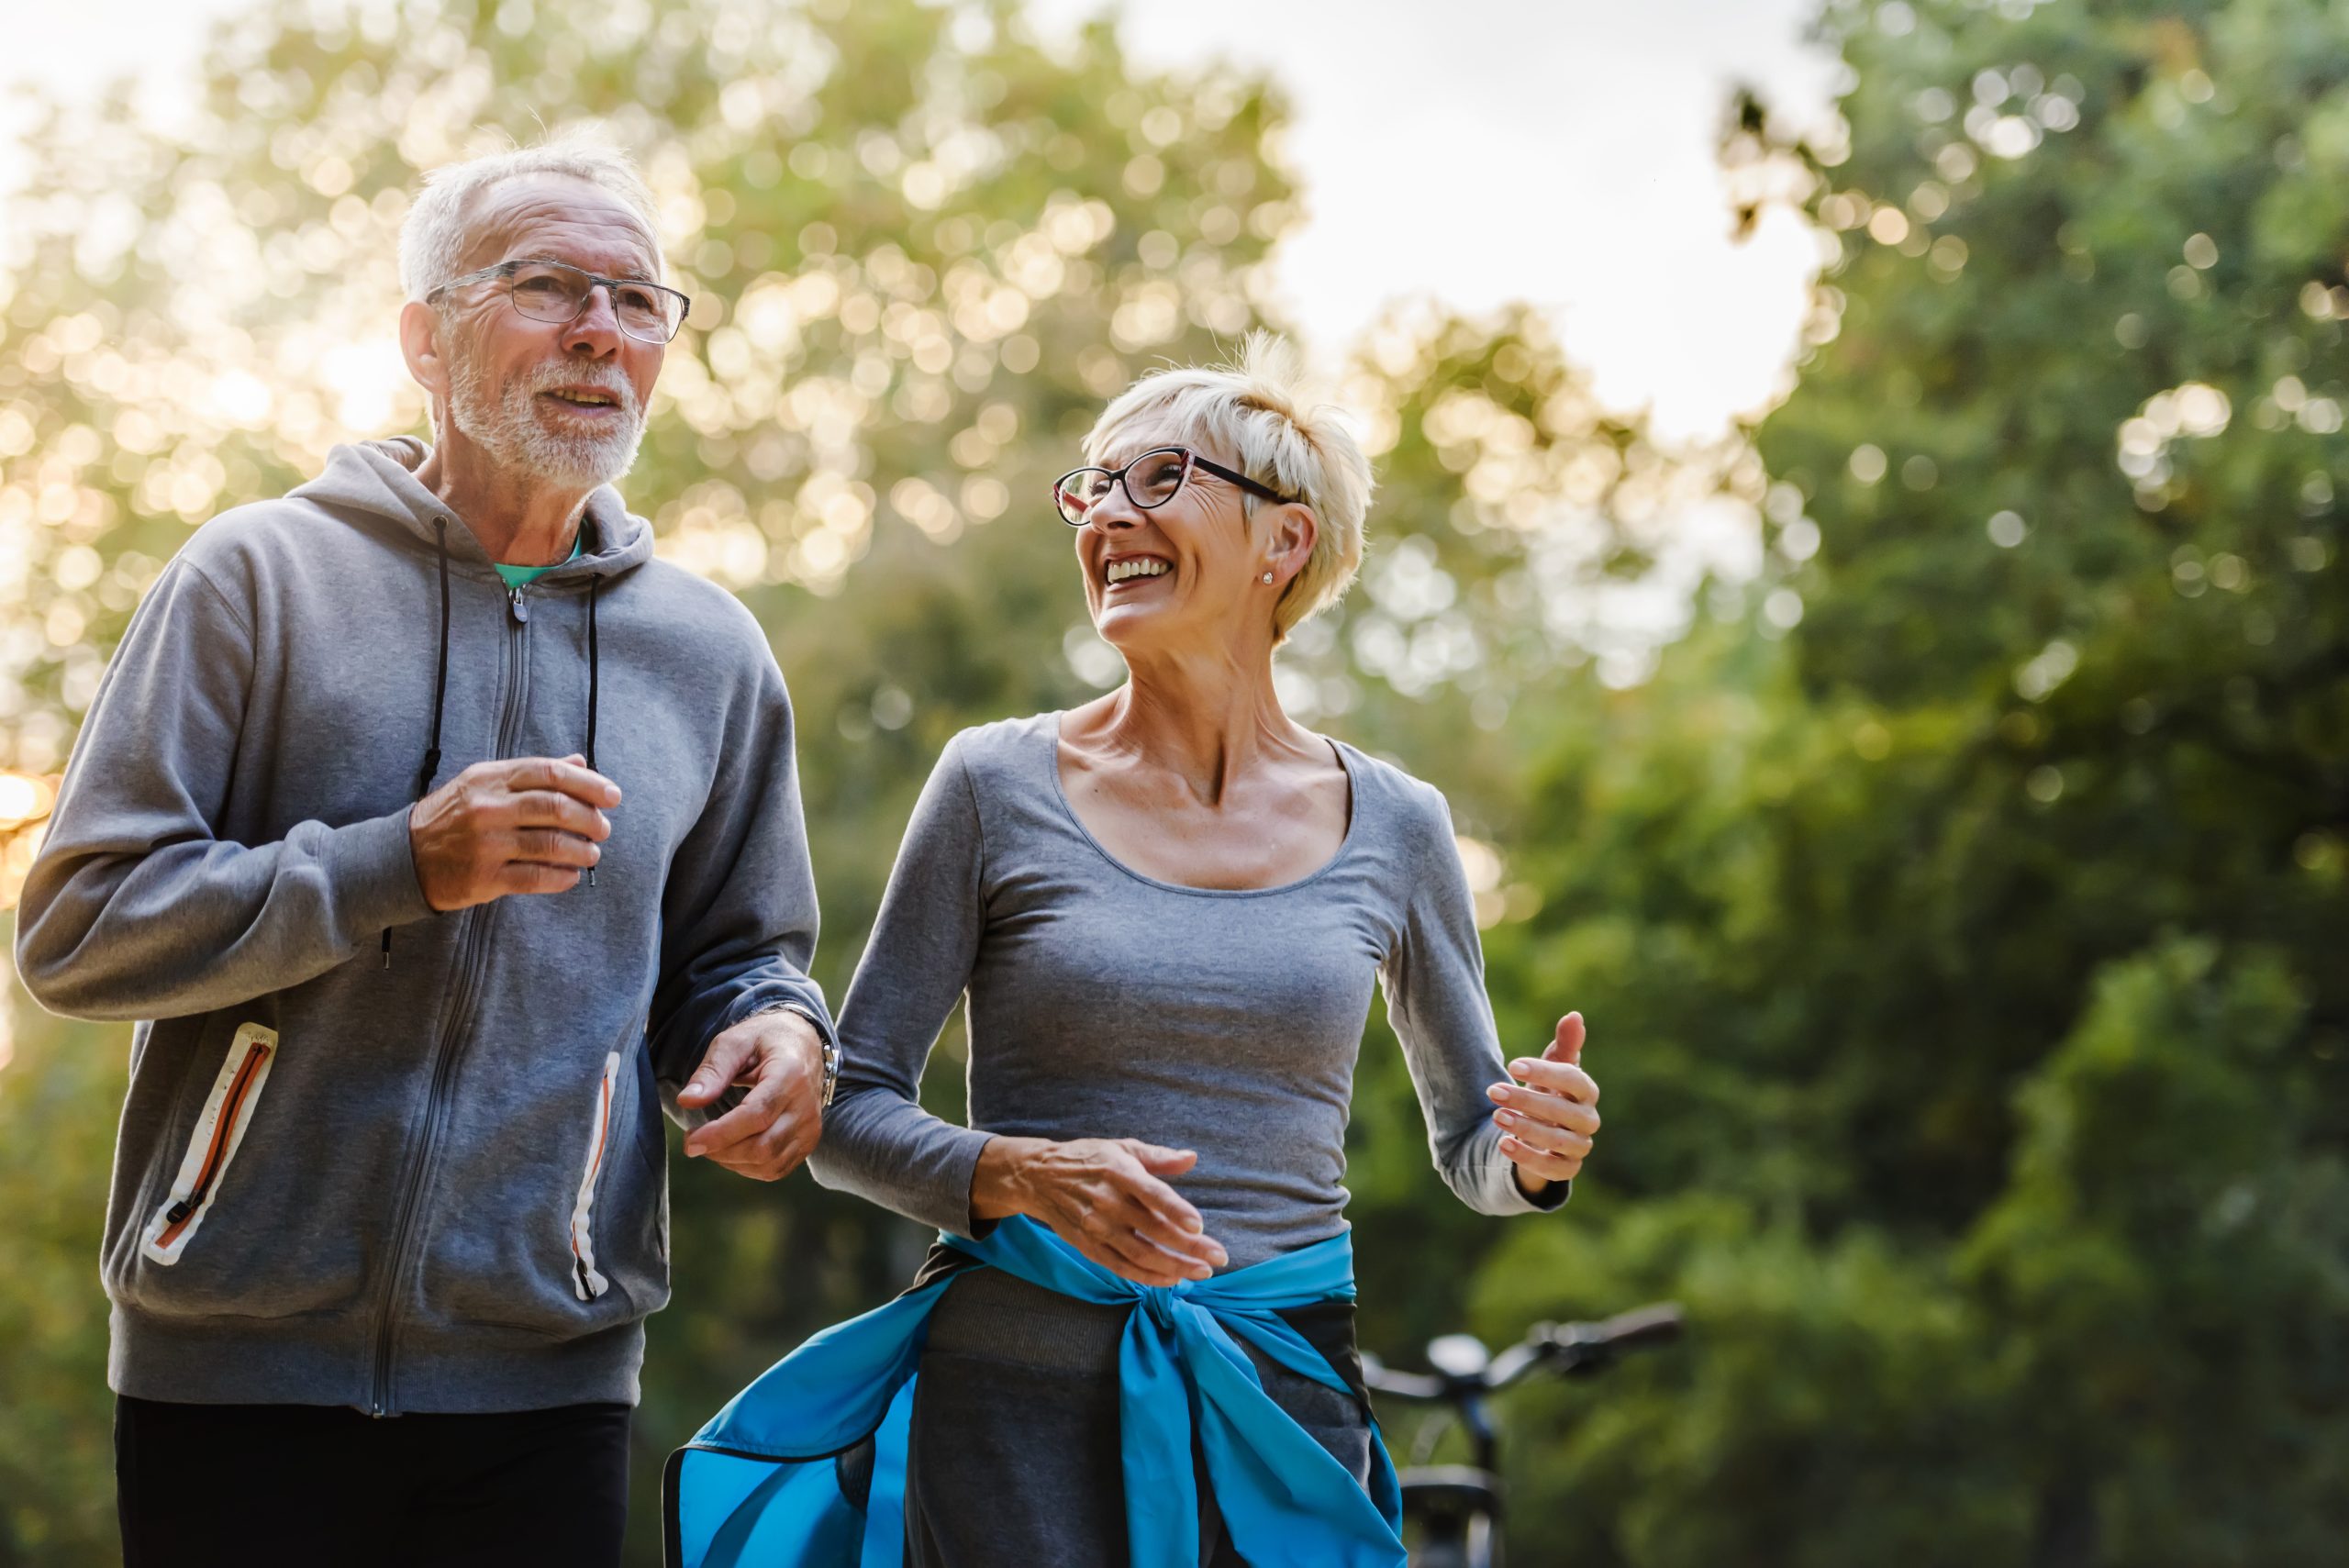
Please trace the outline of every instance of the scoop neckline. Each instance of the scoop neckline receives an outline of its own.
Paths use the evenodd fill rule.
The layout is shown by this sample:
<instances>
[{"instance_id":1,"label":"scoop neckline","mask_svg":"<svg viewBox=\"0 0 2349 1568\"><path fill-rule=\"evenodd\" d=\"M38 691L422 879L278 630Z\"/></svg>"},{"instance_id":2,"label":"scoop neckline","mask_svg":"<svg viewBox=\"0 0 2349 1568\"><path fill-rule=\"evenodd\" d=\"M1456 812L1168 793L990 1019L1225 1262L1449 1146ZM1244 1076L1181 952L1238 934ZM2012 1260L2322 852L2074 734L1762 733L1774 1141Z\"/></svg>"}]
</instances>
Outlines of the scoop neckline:
<instances>
[{"instance_id":1,"label":"scoop neckline","mask_svg":"<svg viewBox=\"0 0 2349 1568\"><path fill-rule=\"evenodd\" d=\"M1348 781L1349 810L1346 830L1336 851L1319 866L1302 878L1272 886L1257 888L1211 888L1170 882L1143 873L1110 852L1085 824L1067 795L1057 764L1061 721L1067 710L1056 710L1042 716L1043 757L1055 800L1069 825L1105 862L1126 876L1147 886L1172 893L1213 898L1261 897L1303 890L1330 874L1349 855L1356 843L1363 810L1362 781L1344 743L1330 737L1319 737L1330 745Z\"/></svg>"}]
</instances>

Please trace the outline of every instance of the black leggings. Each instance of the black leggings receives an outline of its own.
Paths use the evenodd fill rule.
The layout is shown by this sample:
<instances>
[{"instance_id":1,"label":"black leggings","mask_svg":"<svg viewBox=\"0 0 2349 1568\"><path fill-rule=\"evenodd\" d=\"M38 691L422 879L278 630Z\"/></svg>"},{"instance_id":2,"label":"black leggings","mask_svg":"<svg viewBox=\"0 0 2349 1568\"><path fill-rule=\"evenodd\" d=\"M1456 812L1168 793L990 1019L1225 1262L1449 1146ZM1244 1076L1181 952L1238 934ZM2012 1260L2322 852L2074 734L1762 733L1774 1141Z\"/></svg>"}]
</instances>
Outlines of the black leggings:
<instances>
[{"instance_id":1,"label":"black leggings","mask_svg":"<svg viewBox=\"0 0 2349 1568\"><path fill-rule=\"evenodd\" d=\"M177 1405L122 1396L117 1400L115 1440L125 1568L312 1565L434 1564L435 1568L561 1563L566 1568L616 1568L626 1524L629 1407L614 1403L500 1414L416 1414L377 1420L348 1407Z\"/></svg>"}]
</instances>

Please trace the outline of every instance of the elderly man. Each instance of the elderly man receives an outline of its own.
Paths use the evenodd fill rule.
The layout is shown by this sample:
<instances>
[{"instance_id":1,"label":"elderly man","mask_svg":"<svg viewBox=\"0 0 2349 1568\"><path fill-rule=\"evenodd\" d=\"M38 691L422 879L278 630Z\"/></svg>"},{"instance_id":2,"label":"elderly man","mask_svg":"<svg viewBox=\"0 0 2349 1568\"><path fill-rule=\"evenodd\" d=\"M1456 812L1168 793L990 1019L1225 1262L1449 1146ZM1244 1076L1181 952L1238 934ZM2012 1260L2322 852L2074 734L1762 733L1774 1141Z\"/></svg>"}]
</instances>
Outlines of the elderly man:
<instances>
[{"instance_id":1,"label":"elderly man","mask_svg":"<svg viewBox=\"0 0 2349 1568\"><path fill-rule=\"evenodd\" d=\"M838 1061L822 995L805 973L818 927L784 683L754 619L720 590L652 558L651 530L608 486L631 466L656 376L688 302L663 284L651 195L618 154L573 143L516 151L442 170L429 181L402 233L402 348L430 404L439 446L399 440L338 447L315 481L209 522L168 567L133 620L85 725L19 916L19 973L45 1006L95 1019L138 1019L105 1240L120 1507L128 1563L617 1562L644 1319L669 1294L662 1102L692 1129L685 1150L765 1180L788 1173L812 1147Z\"/></svg>"}]
</instances>

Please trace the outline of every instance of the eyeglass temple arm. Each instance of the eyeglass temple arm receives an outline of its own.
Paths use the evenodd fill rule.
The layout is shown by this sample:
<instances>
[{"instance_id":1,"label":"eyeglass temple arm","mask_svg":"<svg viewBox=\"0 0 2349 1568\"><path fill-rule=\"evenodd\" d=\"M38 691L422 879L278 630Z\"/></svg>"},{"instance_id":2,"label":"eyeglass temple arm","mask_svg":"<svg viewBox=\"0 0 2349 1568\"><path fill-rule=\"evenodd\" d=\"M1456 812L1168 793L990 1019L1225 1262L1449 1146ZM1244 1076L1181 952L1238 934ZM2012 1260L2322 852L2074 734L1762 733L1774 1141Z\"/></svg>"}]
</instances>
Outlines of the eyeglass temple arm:
<instances>
[{"instance_id":1,"label":"eyeglass temple arm","mask_svg":"<svg viewBox=\"0 0 2349 1568\"><path fill-rule=\"evenodd\" d=\"M1300 504L1298 498L1286 495L1243 474L1186 450L1186 456L1192 464L1262 497L1286 505Z\"/></svg>"}]
</instances>

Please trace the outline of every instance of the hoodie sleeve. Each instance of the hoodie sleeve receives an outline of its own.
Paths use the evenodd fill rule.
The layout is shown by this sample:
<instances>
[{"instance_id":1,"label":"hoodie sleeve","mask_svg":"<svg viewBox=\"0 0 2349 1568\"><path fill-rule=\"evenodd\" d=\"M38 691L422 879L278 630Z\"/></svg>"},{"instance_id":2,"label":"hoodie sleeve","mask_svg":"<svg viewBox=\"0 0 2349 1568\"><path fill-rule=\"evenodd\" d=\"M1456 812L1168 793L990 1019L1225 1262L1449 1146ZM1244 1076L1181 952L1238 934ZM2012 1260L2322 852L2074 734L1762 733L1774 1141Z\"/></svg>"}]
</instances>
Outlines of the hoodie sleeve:
<instances>
[{"instance_id":1,"label":"hoodie sleeve","mask_svg":"<svg viewBox=\"0 0 2349 1568\"><path fill-rule=\"evenodd\" d=\"M718 1034L756 1013L786 1006L804 1013L828 1040L834 1035L823 993L807 973L818 935L818 906L796 767L793 717L783 678L761 636L749 714L729 717L715 779L700 816L673 858L663 893L661 970L648 1025L654 1073L667 1111L681 1126L697 1127L740 1097L695 1112L681 1108L675 1097Z\"/></svg>"},{"instance_id":2,"label":"hoodie sleeve","mask_svg":"<svg viewBox=\"0 0 2349 1568\"><path fill-rule=\"evenodd\" d=\"M41 849L25 882L17 919L17 965L28 992L50 1011L104 1020L172 1018L224 1007L300 984L354 957L383 930L429 916L410 851L406 810L343 826L300 821L279 841L247 846L215 834L234 774L254 663L250 617L184 553L165 570L134 616L84 722Z\"/></svg>"},{"instance_id":3,"label":"hoodie sleeve","mask_svg":"<svg viewBox=\"0 0 2349 1568\"><path fill-rule=\"evenodd\" d=\"M980 1233L970 1211L970 1191L977 1158L992 1135L945 1121L919 1105L918 1085L933 1045L967 986L985 928L984 844L976 802L959 737L948 744L916 806L841 1018L844 1058L838 1095L808 1167L819 1184L852 1193L923 1223L966 1236Z\"/></svg>"}]
</instances>

